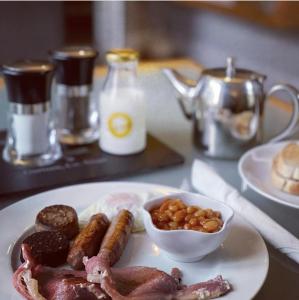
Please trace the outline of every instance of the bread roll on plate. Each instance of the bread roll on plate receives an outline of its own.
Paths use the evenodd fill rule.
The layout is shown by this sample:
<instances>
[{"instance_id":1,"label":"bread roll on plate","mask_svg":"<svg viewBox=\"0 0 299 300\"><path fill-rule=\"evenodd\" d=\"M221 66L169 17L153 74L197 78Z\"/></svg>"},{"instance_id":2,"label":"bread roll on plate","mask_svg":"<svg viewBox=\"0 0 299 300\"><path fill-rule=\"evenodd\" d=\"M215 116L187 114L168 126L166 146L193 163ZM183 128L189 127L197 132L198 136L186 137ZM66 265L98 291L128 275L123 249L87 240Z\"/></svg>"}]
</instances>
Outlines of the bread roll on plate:
<instances>
[{"instance_id":1,"label":"bread roll on plate","mask_svg":"<svg viewBox=\"0 0 299 300\"><path fill-rule=\"evenodd\" d=\"M295 143L290 143L283 148L274 158L273 160L271 174L272 182L274 186L283 191L290 194L299 195L299 145Z\"/></svg>"},{"instance_id":2,"label":"bread roll on plate","mask_svg":"<svg viewBox=\"0 0 299 300\"><path fill-rule=\"evenodd\" d=\"M290 143L281 150L276 157L277 157L276 165L276 169L279 174L284 177L290 179L299 180L299 145L295 143Z\"/></svg>"}]
</instances>

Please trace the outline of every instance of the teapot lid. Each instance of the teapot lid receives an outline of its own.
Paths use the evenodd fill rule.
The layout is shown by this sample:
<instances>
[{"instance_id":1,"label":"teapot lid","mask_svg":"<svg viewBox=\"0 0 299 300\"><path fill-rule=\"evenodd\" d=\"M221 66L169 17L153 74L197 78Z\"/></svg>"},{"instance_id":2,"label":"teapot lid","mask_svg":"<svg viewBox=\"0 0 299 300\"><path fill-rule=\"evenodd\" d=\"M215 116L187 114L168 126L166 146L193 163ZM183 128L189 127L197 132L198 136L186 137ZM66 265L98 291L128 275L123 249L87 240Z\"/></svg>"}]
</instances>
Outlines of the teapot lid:
<instances>
[{"instance_id":1,"label":"teapot lid","mask_svg":"<svg viewBox=\"0 0 299 300\"><path fill-rule=\"evenodd\" d=\"M240 83L245 81L260 80L264 81L265 77L265 76L250 70L235 68L234 61L233 57L228 57L227 60L227 64L226 68L215 68L203 70L202 74L204 75L213 77L227 82L231 82Z\"/></svg>"}]
</instances>

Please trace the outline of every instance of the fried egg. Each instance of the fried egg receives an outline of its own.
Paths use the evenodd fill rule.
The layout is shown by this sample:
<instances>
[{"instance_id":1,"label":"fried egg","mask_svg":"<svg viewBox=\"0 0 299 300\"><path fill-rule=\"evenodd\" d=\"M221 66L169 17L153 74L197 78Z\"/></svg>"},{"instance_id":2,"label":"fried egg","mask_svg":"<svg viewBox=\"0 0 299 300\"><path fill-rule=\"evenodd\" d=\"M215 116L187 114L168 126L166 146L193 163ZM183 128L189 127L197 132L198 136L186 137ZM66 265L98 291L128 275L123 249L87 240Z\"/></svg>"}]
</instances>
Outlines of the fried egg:
<instances>
[{"instance_id":1,"label":"fried egg","mask_svg":"<svg viewBox=\"0 0 299 300\"><path fill-rule=\"evenodd\" d=\"M144 231L144 226L143 222L142 209L143 204L152 198L158 196L157 193L149 192L121 192L119 193L113 193L106 195L101 198L96 202L88 207L83 211L79 215L79 220L81 225L83 226L88 223L92 215L99 213L103 213L111 220L123 209L129 210L134 216L134 221L133 232L137 232Z\"/></svg>"}]
</instances>

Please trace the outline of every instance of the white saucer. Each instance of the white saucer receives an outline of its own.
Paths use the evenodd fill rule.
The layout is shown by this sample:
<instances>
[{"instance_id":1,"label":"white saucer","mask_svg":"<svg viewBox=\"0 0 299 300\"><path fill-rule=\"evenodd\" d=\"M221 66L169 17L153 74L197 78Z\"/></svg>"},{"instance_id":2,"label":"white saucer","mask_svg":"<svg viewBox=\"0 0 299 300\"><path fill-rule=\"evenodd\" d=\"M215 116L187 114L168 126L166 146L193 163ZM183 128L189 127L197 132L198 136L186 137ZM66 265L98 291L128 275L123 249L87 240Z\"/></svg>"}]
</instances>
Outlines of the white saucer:
<instances>
[{"instance_id":1,"label":"white saucer","mask_svg":"<svg viewBox=\"0 0 299 300\"><path fill-rule=\"evenodd\" d=\"M271 166L273 157L287 144L291 142L289 140L288 142L284 142L269 144L262 145L254 148L245 153L241 158L239 162L238 167L239 173L244 183L260 194L267 198L284 205L299 209L299 196L292 195L281 191L274 187L271 181Z\"/></svg>"}]
</instances>

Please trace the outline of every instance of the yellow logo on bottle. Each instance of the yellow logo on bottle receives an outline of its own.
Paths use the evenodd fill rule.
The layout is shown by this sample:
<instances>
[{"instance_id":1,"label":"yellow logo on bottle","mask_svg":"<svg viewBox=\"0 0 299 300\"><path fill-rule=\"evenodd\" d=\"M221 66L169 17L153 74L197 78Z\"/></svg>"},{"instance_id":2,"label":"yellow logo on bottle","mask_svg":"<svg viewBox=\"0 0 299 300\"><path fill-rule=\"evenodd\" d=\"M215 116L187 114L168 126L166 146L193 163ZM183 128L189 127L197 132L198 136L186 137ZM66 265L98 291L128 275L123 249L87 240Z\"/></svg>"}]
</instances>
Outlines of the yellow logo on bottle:
<instances>
[{"instance_id":1,"label":"yellow logo on bottle","mask_svg":"<svg viewBox=\"0 0 299 300\"><path fill-rule=\"evenodd\" d=\"M108 120L108 127L111 134L118 138L122 138L128 135L129 135L132 130L132 127L133 123L131 118L128 114L119 112L111 114L111 115Z\"/></svg>"}]
</instances>

